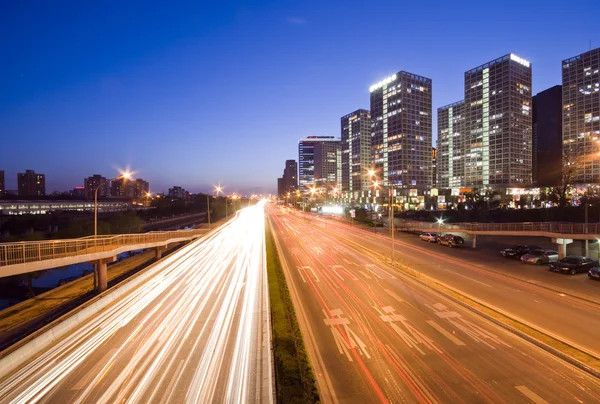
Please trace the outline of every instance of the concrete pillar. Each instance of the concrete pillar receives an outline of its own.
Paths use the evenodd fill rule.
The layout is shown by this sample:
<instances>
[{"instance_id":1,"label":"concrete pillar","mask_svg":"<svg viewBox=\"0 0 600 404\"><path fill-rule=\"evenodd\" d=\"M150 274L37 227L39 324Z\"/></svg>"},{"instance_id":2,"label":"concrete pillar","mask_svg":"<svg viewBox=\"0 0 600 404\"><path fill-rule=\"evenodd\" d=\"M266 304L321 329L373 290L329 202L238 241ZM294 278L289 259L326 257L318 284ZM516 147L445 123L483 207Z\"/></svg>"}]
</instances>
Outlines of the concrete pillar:
<instances>
[{"instance_id":1,"label":"concrete pillar","mask_svg":"<svg viewBox=\"0 0 600 404\"><path fill-rule=\"evenodd\" d=\"M472 242L472 248L476 248L477 235L473 235Z\"/></svg>"},{"instance_id":2,"label":"concrete pillar","mask_svg":"<svg viewBox=\"0 0 600 404\"><path fill-rule=\"evenodd\" d=\"M162 256L163 252L167 250L167 246L158 246L156 247L155 248L155 258L158 260L162 258Z\"/></svg>"},{"instance_id":3,"label":"concrete pillar","mask_svg":"<svg viewBox=\"0 0 600 404\"><path fill-rule=\"evenodd\" d=\"M105 258L94 261L95 270L97 277L96 292L101 293L107 289L107 263L116 261L116 257L111 257L109 258Z\"/></svg>"},{"instance_id":4,"label":"concrete pillar","mask_svg":"<svg viewBox=\"0 0 600 404\"><path fill-rule=\"evenodd\" d=\"M560 259L564 258L567 254L567 245L572 243L574 241L571 239L555 238L551 240L558 244L558 251L559 259Z\"/></svg>"}]
</instances>

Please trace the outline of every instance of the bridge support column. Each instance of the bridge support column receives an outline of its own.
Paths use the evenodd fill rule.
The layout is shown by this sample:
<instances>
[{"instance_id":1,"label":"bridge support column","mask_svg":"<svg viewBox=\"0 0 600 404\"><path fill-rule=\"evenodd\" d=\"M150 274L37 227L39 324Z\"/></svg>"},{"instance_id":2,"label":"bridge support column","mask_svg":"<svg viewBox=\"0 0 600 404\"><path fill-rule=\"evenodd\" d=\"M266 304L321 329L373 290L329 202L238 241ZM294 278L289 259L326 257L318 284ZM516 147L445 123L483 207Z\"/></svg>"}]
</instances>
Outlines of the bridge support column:
<instances>
[{"instance_id":1,"label":"bridge support column","mask_svg":"<svg viewBox=\"0 0 600 404\"><path fill-rule=\"evenodd\" d=\"M155 258L158 260L162 258L162 255L164 251L166 251L168 246L158 246L156 247L155 248Z\"/></svg>"},{"instance_id":2,"label":"bridge support column","mask_svg":"<svg viewBox=\"0 0 600 404\"><path fill-rule=\"evenodd\" d=\"M96 292L101 293L107 289L107 263L116 261L116 257L107 258L101 259L94 261L94 268L96 273L97 279Z\"/></svg>"},{"instance_id":3,"label":"bridge support column","mask_svg":"<svg viewBox=\"0 0 600 404\"><path fill-rule=\"evenodd\" d=\"M472 248L476 248L477 240L477 235L473 235L472 242Z\"/></svg>"},{"instance_id":4,"label":"bridge support column","mask_svg":"<svg viewBox=\"0 0 600 404\"><path fill-rule=\"evenodd\" d=\"M559 259L563 258L567 255L566 251L567 249L567 245L572 243L573 241L572 239L554 238L553 237L552 241L558 244L558 251Z\"/></svg>"}]
</instances>

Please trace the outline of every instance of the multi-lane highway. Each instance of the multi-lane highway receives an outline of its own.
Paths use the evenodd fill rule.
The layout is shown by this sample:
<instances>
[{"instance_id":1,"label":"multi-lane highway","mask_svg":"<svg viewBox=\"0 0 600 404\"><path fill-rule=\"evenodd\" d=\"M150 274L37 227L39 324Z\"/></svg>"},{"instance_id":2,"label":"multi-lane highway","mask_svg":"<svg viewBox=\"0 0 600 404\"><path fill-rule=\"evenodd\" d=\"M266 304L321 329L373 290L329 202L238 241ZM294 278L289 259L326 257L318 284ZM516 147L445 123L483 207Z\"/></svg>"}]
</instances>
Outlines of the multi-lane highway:
<instances>
[{"instance_id":1,"label":"multi-lane highway","mask_svg":"<svg viewBox=\"0 0 600 404\"><path fill-rule=\"evenodd\" d=\"M105 403L128 402L149 403L272 402L273 398L267 285L266 278L264 234L264 209L262 204L245 209L226 225L166 258L150 269L152 276L125 295L112 302L91 319L83 323L68 335L0 381L0 402L82 402Z\"/></svg>"},{"instance_id":2,"label":"multi-lane highway","mask_svg":"<svg viewBox=\"0 0 600 404\"><path fill-rule=\"evenodd\" d=\"M281 208L270 207L269 211L300 320L323 398L326 402L422 402L437 403L446 402L543 403L547 402L580 403L600 401L600 383L595 379L498 327L491 324L400 273L394 268L348 243L330 226L326 229L321 225ZM384 242L366 239L369 234L346 230L355 235L359 245Z\"/></svg>"},{"instance_id":3,"label":"multi-lane highway","mask_svg":"<svg viewBox=\"0 0 600 404\"><path fill-rule=\"evenodd\" d=\"M548 272L543 266L528 266L508 259L490 258L482 254L475 256L469 248L452 250L446 247L420 242L417 237L404 235L395 239L396 262L422 273L483 302L594 354L600 357L600 304L587 301L561 292L559 282L549 283L548 278L560 278L566 282L578 278ZM353 227L348 224L337 222L327 224L327 231L334 236L360 245L387 257L391 257L391 241L388 236ZM533 271L543 272L542 276L530 276L528 282L504 275L508 266L519 268L525 266L520 278ZM308 214L305 219L323 228L326 226L322 219ZM587 289L597 293L597 282L585 281L590 284ZM545 283L555 290L542 287ZM570 288L573 293L582 288Z\"/></svg>"}]
</instances>

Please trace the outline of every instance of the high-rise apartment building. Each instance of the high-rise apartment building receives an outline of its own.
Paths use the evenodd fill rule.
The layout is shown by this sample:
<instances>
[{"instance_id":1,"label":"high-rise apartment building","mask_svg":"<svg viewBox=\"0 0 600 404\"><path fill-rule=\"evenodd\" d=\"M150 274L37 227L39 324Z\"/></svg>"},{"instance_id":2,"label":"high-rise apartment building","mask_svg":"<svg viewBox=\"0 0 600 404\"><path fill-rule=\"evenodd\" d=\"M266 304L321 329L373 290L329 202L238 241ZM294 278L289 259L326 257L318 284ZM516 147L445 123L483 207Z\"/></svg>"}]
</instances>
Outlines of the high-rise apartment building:
<instances>
[{"instance_id":1,"label":"high-rise apartment building","mask_svg":"<svg viewBox=\"0 0 600 404\"><path fill-rule=\"evenodd\" d=\"M130 180L126 178L121 178L112 179L110 187L110 194L112 198L123 199L136 199L136 183L134 180Z\"/></svg>"},{"instance_id":2,"label":"high-rise apartment building","mask_svg":"<svg viewBox=\"0 0 600 404\"><path fill-rule=\"evenodd\" d=\"M464 101L459 101L439 108L437 113L438 119L437 160L437 188L446 189L460 187L464 184L465 172L463 150L463 130L465 117L464 114Z\"/></svg>"},{"instance_id":3,"label":"high-rise apartment building","mask_svg":"<svg viewBox=\"0 0 600 404\"><path fill-rule=\"evenodd\" d=\"M298 146L299 153L298 166L298 176L299 188L303 193L308 191L314 184L315 164L315 151L314 149L317 144L324 142L340 142L340 140L332 136L309 136L300 140Z\"/></svg>"},{"instance_id":4,"label":"high-rise apartment building","mask_svg":"<svg viewBox=\"0 0 600 404\"><path fill-rule=\"evenodd\" d=\"M96 189L98 189L98 198L100 199L107 198L110 194L110 184L108 180L104 177L98 174L93 175L84 179L84 189L85 187L84 195L85 199L89 200L93 200L95 196Z\"/></svg>"},{"instance_id":5,"label":"high-rise apartment building","mask_svg":"<svg viewBox=\"0 0 600 404\"><path fill-rule=\"evenodd\" d=\"M142 179L138 178L131 182L134 189L133 196L134 199L138 199L146 197L146 196L150 191L149 183Z\"/></svg>"},{"instance_id":6,"label":"high-rise apartment building","mask_svg":"<svg viewBox=\"0 0 600 404\"><path fill-rule=\"evenodd\" d=\"M562 61L563 147L565 151L565 157L577 162L577 169L574 183L580 184L600 184L600 47Z\"/></svg>"},{"instance_id":7,"label":"high-rise apartment building","mask_svg":"<svg viewBox=\"0 0 600 404\"><path fill-rule=\"evenodd\" d=\"M372 162L378 178L385 186L389 186L401 195L413 194L417 191L422 194L431 187L432 107L432 80L403 70L386 78L370 87L370 107L372 126L371 132Z\"/></svg>"},{"instance_id":8,"label":"high-rise apartment building","mask_svg":"<svg viewBox=\"0 0 600 404\"><path fill-rule=\"evenodd\" d=\"M5 174L3 170L0 170L0 198L4 197L5 195Z\"/></svg>"},{"instance_id":9,"label":"high-rise apartment building","mask_svg":"<svg viewBox=\"0 0 600 404\"><path fill-rule=\"evenodd\" d=\"M171 188L169 188L168 193L169 198L176 199L184 199L186 194L186 191L180 186L174 186Z\"/></svg>"},{"instance_id":10,"label":"high-rise apartment building","mask_svg":"<svg viewBox=\"0 0 600 404\"><path fill-rule=\"evenodd\" d=\"M370 182L367 170L371 169L371 116L369 111L364 109L360 109L341 117L341 142L342 146L341 167L342 172L341 179L341 191L348 194L350 199L357 199L360 192L369 190Z\"/></svg>"},{"instance_id":11,"label":"high-rise apartment building","mask_svg":"<svg viewBox=\"0 0 600 404\"><path fill-rule=\"evenodd\" d=\"M34 170L26 170L26 173L17 173L18 195L20 197L27 198L45 196L46 192L45 185L45 175L35 173Z\"/></svg>"},{"instance_id":12,"label":"high-rise apartment building","mask_svg":"<svg viewBox=\"0 0 600 404\"><path fill-rule=\"evenodd\" d=\"M533 184L540 186L555 186L561 184L562 165L562 86L557 85L539 93L533 97L533 119L532 152Z\"/></svg>"},{"instance_id":13,"label":"high-rise apartment building","mask_svg":"<svg viewBox=\"0 0 600 404\"><path fill-rule=\"evenodd\" d=\"M338 192L341 188L341 182L342 178L341 169L341 140L336 138L336 141L331 141L317 142L314 146L314 183L316 188L324 193L331 193L334 188Z\"/></svg>"},{"instance_id":14,"label":"high-rise apartment building","mask_svg":"<svg viewBox=\"0 0 600 404\"><path fill-rule=\"evenodd\" d=\"M464 134L465 182L466 187L484 188L495 187L521 187L530 185L532 178L531 146L532 132L532 70L530 62L513 54L508 54L467 71L464 76L465 126Z\"/></svg>"},{"instance_id":15,"label":"high-rise apartment building","mask_svg":"<svg viewBox=\"0 0 600 404\"><path fill-rule=\"evenodd\" d=\"M437 149L433 147L432 147L431 151L432 167L432 187L436 187L437 185Z\"/></svg>"},{"instance_id":16,"label":"high-rise apartment building","mask_svg":"<svg viewBox=\"0 0 600 404\"><path fill-rule=\"evenodd\" d=\"M295 192L298 187L297 175L298 167L296 160L286 160L282 178L278 178L278 195L282 196L290 192Z\"/></svg>"},{"instance_id":17,"label":"high-rise apartment building","mask_svg":"<svg viewBox=\"0 0 600 404\"><path fill-rule=\"evenodd\" d=\"M509 54L464 72L464 100L442 107L438 109L438 188L456 188L467 187L479 189L494 188L511 188L527 186L532 183L532 71L530 62L513 54Z\"/></svg>"}]
</instances>

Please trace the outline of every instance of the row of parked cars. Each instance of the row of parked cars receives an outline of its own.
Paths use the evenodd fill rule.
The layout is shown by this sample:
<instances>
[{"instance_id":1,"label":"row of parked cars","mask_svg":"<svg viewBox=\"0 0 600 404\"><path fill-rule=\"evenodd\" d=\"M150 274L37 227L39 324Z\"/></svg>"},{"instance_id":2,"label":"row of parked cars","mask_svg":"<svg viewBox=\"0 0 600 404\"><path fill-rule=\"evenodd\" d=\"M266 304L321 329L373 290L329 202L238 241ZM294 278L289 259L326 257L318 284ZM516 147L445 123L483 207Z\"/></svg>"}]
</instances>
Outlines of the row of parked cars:
<instances>
[{"instance_id":1,"label":"row of parked cars","mask_svg":"<svg viewBox=\"0 0 600 404\"><path fill-rule=\"evenodd\" d=\"M436 243L440 245L445 245L451 247L449 248L459 247L463 246L465 243L463 238L452 234L447 234L443 235L435 233L424 233L419 236L422 241L426 241L432 243Z\"/></svg>"},{"instance_id":2,"label":"row of parked cars","mask_svg":"<svg viewBox=\"0 0 600 404\"><path fill-rule=\"evenodd\" d=\"M524 263L538 265L548 264L550 271L569 274L583 273L587 272L590 279L600 280L600 267L598 261L593 260L584 256L572 255L559 259L558 251L550 249L544 249L537 246L517 245L500 251L501 255L508 258L517 259Z\"/></svg>"}]
</instances>

